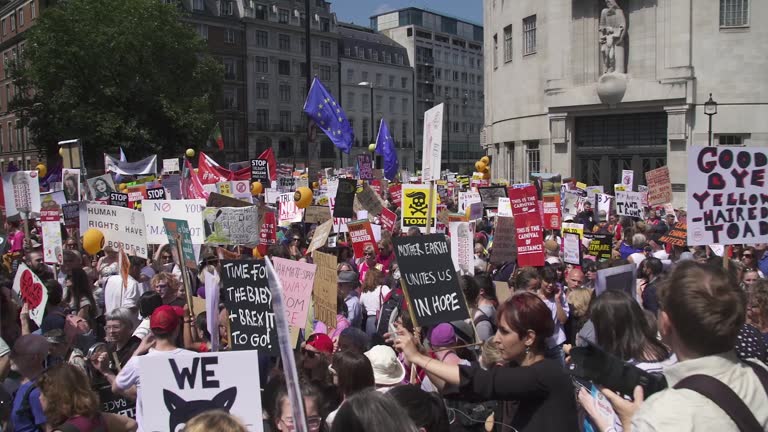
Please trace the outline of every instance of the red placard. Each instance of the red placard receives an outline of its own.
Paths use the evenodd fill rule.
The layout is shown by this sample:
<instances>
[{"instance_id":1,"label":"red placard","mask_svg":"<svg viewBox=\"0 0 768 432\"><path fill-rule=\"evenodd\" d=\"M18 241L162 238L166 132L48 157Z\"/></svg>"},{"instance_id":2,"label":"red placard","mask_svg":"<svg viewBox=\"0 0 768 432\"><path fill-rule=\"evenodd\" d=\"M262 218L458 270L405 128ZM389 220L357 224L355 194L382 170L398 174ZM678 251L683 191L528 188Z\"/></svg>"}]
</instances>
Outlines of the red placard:
<instances>
[{"instance_id":1,"label":"red placard","mask_svg":"<svg viewBox=\"0 0 768 432\"><path fill-rule=\"evenodd\" d=\"M358 221L353 221L347 222L349 233L353 248L355 258L360 259L364 257L364 250L367 245L371 245L376 252L377 247L370 221L366 220L360 220Z\"/></svg>"},{"instance_id":2,"label":"red placard","mask_svg":"<svg viewBox=\"0 0 768 432\"><path fill-rule=\"evenodd\" d=\"M535 186L530 185L522 188L508 188L508 194L513 216L526 213L539 213L539 207L537 197L537 192Z\"/></svg>"},{"instance_id":3,"label":"red placard","mask_svg":"<svg viewBox=\"0 0 768 432\"><path fill-rule=\"evenodd\" d=\"M395 213L386 208L383 208L381 213L379 216L379 220L381 225L384 230L391 232L393 231L396 223L397 217Z\"/></svg>"},{"instance_id":4,"label":"red placard","mask_svg":"<svg viewBox=\"0 0 768 432\"><path fill-rule=\"evenodd\" d=\"M542 197L541 206L541 213L544 229L560 229L561 224L560 201L560 195L546 195Z\"/></svg>"},{"instance_id":5,"label":"red placard","mask_svg":"<svg viewBox=\"0 0 768 432\"><path fill-rule=\"evenodd\" d=\"M260 230L260 239L258 247L257 247L262 256L266 255L269 246L276 244L277 240L276 235L276 219L275 212L271 211L266 211L263 216L261 229Z\"/></svg>"},{"instance_id":6,"label":"red placard","mask_svg":"<svg viewBox=\"0 0 768 432\"><path fill-rule=\"evenodd\" d=\"M543 236L541 222L537 213L524 213L515 216L515 227L517 238L517 258L519 266L543 266L545 261L543 242Z\"/></svg>"},{"instance_id":7,"label":"red placard","mask_svg":"<svg viewBox=\"0 0 768 432\"><path fill-rule=\"evenodd\" d=\"M401 207L402 201L402 186L399 184L389 186L389 191L391 202L397 206L397 207Z\"/></svg>"}]
</instances>

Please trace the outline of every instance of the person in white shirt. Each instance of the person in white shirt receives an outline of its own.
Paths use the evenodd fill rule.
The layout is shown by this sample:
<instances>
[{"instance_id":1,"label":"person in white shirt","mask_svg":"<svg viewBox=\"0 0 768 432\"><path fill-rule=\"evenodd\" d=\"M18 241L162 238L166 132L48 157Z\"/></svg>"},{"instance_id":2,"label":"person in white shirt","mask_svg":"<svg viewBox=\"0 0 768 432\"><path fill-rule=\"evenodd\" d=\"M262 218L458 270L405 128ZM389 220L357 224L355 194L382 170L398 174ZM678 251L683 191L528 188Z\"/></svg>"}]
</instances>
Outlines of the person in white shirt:
<instances>
[{"instance_id":1,"label":"person in white shirt","mask_svg":"<svg viewBox=\"0 0 768 432\"><path fill-rule=\"evenodd\" d=\"M557 282L557 275L553 267L544 267L542 278L541 286L538 293L539 297L543 300L547 307L551 310L554 323L554 331L551 337L547 337L547 349L545 357L557 360L565 367L565 356L563 350L563 345L566 339L565 332L563 327L567 321L570 311L568 303L562 289ZM583 272L581 275L583 279Z\"/></svg>"},{"instance_id":2,"label":"person in white shirt","mask_svg":"<svg viewBox=\"0 0 768 432\"><path fill-rule=\"evenodd\" d=\"M365 320L365 331L369 336L373 336L376 332L376 318L381 307L382 301L391 290L388 286L382 284L384 274L375 267L369 269L366 273L365 279L362 285L362 293L360 297L360 302L363 306L367 316L362 318Z\"/></svg>"},{"instance_id":3,"label":"person in white shirt","mask_svg":"<svg viewBox=\"0 0 768 432\"><path fill-rule=\"evenodd\" d=\"M138 257L130 257L130 263L131 263L127 282L126 286L123 286L123 279L121 275L114 275L107 278L104 290L104 296L105 310L110 311L122 307L130 309L135 314L138 320L138 302L142 291L137 280L144 265L145 260Z\"/></svg>"}]
</instances>

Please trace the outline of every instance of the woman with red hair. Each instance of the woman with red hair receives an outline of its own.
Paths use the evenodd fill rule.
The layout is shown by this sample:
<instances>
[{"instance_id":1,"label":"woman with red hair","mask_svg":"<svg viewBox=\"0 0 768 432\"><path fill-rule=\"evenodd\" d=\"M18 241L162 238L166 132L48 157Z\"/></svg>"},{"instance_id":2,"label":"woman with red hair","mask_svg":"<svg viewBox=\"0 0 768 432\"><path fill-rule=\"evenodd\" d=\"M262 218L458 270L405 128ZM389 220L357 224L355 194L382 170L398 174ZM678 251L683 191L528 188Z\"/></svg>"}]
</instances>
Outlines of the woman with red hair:
<instances>
[{"instance_id":1,"label":"woman with red hair","mask_svg":"<svg viewBox=\"0 0 768 432\"><path fill-rule=\"evenodd\" d=\"M444 381L447 385L443 392L444 396L478 400L516 401L519 405L514 414L504 416L500 422L521 432L530 431L579 431L573 384L567 373L557 361L545 358L546 338L552 335L554 326L550 310L537 295L527 292L518 292L501 305L498 312L498 330L493 340L501 351L502 360L510 365L484 370L477 365L460 366L443 363L429 356L409 331L401 327L397 328L397 335L393 335L395 347L403 353L408 361L425 370L429 376Z\"/></svg>"}]
</instances>

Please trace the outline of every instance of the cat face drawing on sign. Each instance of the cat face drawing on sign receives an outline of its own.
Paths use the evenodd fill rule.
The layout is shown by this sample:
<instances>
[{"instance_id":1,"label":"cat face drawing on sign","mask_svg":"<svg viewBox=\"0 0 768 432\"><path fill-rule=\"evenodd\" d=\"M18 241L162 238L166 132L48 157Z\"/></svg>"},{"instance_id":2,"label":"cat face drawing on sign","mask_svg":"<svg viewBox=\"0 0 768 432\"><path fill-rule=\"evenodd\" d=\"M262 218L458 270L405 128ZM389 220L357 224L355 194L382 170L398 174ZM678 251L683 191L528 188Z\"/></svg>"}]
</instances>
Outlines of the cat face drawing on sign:
<instances>
[{"instance_id":1,"label":"cat face drawing on sign","mask_svg":"<svg viewBox=\"0 0 768 432\"><path fill-rule=\"evenodd\" d=\"M211 410L219 409L228 413L234 404L237 394L237 387L231 387L219 393L210 400L202 400L186 401L174 393L168 390L163 390L163 396L165 404L169 412L169 431L174 432L179 432L183 430L187 422L198 414Z\"/></svg>"}]
</instances>

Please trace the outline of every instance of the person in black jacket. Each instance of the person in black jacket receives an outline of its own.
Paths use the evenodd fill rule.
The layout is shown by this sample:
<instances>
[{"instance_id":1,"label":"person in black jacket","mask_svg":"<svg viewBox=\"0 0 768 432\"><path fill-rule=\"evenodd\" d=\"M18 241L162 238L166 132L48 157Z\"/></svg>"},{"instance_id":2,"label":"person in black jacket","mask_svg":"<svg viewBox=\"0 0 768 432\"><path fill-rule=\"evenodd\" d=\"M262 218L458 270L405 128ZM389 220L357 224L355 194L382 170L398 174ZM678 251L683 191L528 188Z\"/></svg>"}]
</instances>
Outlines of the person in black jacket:
<instances>
[{"instance_id":1,"label":"person in black jacket","mask_svg":"<svg viewBox=\"0 0 768 432\"><path fill-rule=\"evenodd\" d=\"M645 258L644 266L643 266L647 282L642 294L642 305L644 309L650 311L655 316L658 314L659 304L657 289L660 274L662 274L663 266L660 260L653 257Z\"/></svg>"}]
</instances>

